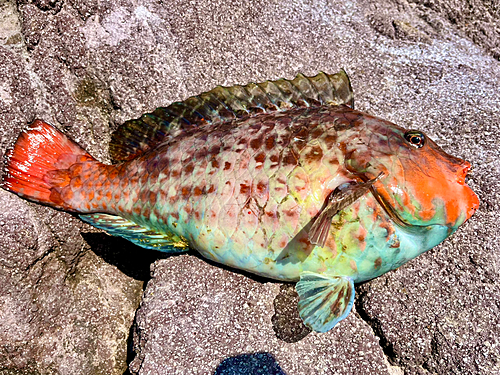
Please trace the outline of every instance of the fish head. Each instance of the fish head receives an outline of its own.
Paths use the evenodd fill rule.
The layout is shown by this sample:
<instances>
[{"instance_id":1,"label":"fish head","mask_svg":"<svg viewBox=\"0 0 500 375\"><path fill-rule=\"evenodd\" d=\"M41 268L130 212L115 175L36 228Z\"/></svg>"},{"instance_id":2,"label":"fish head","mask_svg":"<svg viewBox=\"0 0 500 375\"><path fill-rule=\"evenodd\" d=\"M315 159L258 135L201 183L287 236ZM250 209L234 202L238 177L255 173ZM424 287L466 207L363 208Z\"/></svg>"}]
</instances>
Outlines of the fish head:
<instances>
[{"instance_id":1,"label":"fish head","mask_svg":"<svg viewBox=\"0 0 500 375\"><path fill-rule=\"evenodd\" d=\"M346 143L345 165L349 171L364 180L372 179L383 172L383 176L373 185L372 191L379 202L395 223L405 227L439 225L448 227L449 234L453 232L472 215L479 206L479 199L466 183L466 176L471 166L469 162L455 157L446 153L423 132L416 130L406 130L392 123L367 115L358 129L348 147Z\"/></svg>"}]
</instances>

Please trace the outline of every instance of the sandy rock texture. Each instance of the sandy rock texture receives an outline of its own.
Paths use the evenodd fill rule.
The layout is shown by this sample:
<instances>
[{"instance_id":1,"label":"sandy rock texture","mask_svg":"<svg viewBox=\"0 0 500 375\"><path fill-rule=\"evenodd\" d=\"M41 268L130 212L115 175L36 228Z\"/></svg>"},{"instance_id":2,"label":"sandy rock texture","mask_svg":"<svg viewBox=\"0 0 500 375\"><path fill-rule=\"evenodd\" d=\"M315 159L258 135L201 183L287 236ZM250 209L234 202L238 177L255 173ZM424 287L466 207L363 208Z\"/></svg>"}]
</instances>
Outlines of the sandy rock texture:
<instances>
[{"instance_id":1,"label":"sandy rock texture","mask_svg":"<svg viewBox=\"0 0 500 375\"><path fill-rule=\"evenodd\" d=\"M152 279L149 283L136 318L134 344L138 354L129 366L132 373L149 374L161 373L176 374L210 374L226 358L245 353L271 353L286 374L303 374L325 373L356 374L361 373L390 374L388 366L376 338L368 325L353 315L343 324L342 335L309 335L296 343L288 343L277 338L271 322L273 311L273 301L279 290L278 283L264 283L219 267L215 267L194 256L184 255L159 262L155 268Z\"/></svg>"},{"instance_id":2,"label":"sandy rock texture","mask_svg":"<svg viewBox=\"0 0 500 375\"><path fill-rule=\"evenodd\" d=\"M357 287L356 311L327 334L308 333L297 322L294 294L285 286L207 263L193 254L171 257L145 250L99 232L70 215L26 202L2 190L0 195L0 374L168 374L212 374L223 361L244 354L263 353L252 360L273 359L285 374L500 374L500 247L497 240L500 215L500 57L499 5L492 1L441 0L311 1L145 0L0 0L0 154L4 153L25 125L39 117L59 127L101 161L109 160L107 145L112 131L124 120L214 87L295 76L299 72L312 75L321 70L332 73L344 67L351 77L357 108L405 126L424 130L447 152L470 161L475 167L468 182L483 202L477 214L446 242L397 270Z\"/></svg>"}]
</instances>

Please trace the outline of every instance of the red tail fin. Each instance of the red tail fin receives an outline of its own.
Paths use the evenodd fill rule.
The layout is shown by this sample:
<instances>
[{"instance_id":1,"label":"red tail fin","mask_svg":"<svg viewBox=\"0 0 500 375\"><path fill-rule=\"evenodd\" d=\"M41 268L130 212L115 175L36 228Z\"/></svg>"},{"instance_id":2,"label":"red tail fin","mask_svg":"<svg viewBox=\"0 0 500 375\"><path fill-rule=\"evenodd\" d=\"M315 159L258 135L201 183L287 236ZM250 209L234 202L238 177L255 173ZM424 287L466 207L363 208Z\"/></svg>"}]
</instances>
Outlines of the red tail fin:
<instances>
[{"instance_id":1,"label":"red tail fin","mask_svg":"<svg viewBox=\"0 0 500 375\"><path fill-rule=\"evenodd\" d=\"M0 186L20 196L30 200L65 210L78 211L78 207L71 204L72 192L69 186L72 177L70 167L76 163L95 161L88 153L53 126L37 119L25 130L20 135L13 148L6 155L6 162Z\"/></svg>"}]
</instances>

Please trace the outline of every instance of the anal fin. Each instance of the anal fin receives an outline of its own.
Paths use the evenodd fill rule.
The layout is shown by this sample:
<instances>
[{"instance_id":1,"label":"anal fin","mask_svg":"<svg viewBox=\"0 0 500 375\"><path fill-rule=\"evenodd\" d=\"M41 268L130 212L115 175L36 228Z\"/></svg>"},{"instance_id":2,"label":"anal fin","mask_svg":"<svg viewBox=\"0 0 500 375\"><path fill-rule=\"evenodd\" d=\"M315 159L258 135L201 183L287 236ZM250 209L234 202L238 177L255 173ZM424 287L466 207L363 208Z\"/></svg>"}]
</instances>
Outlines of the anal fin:
<instances>
[{"instance_id":1,"label":"anal fin","mask_svg":"<svg viewBox=\"0 0 500 375\"><path fill-rule=\"evenodd\" d=\"M80 218L86 222L100 229L104 230L111 235L122 237L141 247L169 253L178 253L188 251L188 244L186 239L173 233L164 233L149 229L121 217L107 214L100 213L96 214L80 215Z\"/></svg>"},{"instance_id":2,"label":"anal fin","mask_svg":"<svg viewBox=\"0 0 500 375\"><path fill-rule=\"evenodd\" d=\"M296 285L296 290L300 298L298 305L299 313L305 325L317 332L326 332L333 328L338 322L346 318L352 308L355 293L354 284L351 278L346 276L332 276L310 272L305 272L301 273L299 282Z\"/></svg>"}]
</instances>

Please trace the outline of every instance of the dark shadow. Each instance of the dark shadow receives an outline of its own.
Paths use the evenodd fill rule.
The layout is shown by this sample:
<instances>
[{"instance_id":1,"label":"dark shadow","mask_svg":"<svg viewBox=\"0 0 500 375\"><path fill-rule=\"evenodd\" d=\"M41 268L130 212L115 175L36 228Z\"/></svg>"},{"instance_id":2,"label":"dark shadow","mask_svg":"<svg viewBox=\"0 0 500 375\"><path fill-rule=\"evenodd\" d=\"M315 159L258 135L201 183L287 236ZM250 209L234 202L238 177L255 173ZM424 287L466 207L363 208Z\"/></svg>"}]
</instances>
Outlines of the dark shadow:
<instances>
[{"instance_id":1,"label":"dark shadow","mask_svg":"<svg viewBox=\"0 0 500 375\"><path fill-rule=\"evenodd\" d=\"M135 321L135 316L134 318L134 322L130 328L129 330L129 334L127 340L127 359L126 357L127 368L123 374L124 375L131 375L131 373L129 367L131 363L134 359L135 358L137 353L134 350L134 346L133 341L134 337Z\"/></svg>"},{"instance_id":2,"label":"dark shadow","mask_svg":"<svg viewBox=\"0 0 500 375\"><path fill-rule=\"evenodd\" d=\"M299 314L298 305L299 297L295 289L295 284L287 283L280 286L280 291L273 301L275 314L271 318L273 329L278 339L290 343L298 342L309 334L312 330L305 326Z\"/></svg>"},{"instance_id":3,"label":"dark shadow","mask_svg":"<svg viewBox=\"0 0 500 375\"><path fill-rule=\"evenodd\" d=\"M157 260L167 258L172 255L162 252L143 248L135 245L128 241L119 237L110 236L104 233L81 233L82 237L90 246L93 252L108 263L115 266L126 275L135 279L146 282L150 279L150 265Z\"/></svg>"},{"instance_id":4,"label":"dark shadow","mask_svg":"<svg viewBox=\"0 0 500 375\"><path fill-rule=\"evenodd\" d=\"M243 354L225 359L220 363L215 372L214 375L287 375L278 364L272 354L265 352L260 352L262 353Z\"/></svg>"}]
</instances>

